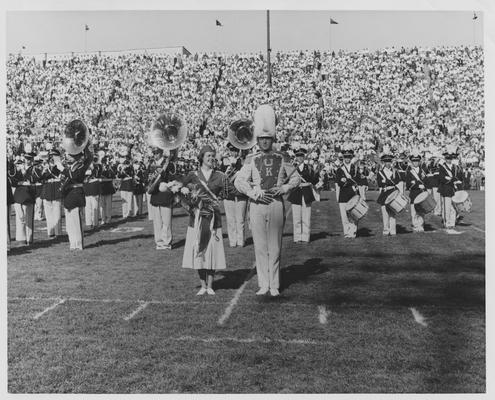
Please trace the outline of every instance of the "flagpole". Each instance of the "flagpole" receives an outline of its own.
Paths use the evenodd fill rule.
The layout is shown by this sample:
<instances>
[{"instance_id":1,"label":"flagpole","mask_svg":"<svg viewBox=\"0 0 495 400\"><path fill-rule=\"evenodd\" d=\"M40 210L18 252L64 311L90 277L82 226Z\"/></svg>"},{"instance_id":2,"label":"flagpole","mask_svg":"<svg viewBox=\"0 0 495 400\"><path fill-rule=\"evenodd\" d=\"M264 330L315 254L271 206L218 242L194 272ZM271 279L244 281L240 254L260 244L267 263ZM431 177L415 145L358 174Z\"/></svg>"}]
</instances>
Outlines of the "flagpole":
<instances>
[{"instance_id":1,"label":"flagpole","mask_svg":"<svg viewBox=\"0 0 495 400\"><path fill-rule=\"evenodd\" d=\"M84 28L85 32L85 43L84 52L87 53L87 30L88 32L87 27L87 26L86 24Z\"/></svg>"},{"instance_id":2,"label":"flagpole","mask_svg":"<svg viewBox=\"0 0 495 400\"><path fill-rule=\"evenodd\" d=\"M271 66L270 55L271 51L270 44L270 13L268 9L267 11L267 81L269 86L273 85L272 84L271 73Z\"/></svg>"}]
</instances>

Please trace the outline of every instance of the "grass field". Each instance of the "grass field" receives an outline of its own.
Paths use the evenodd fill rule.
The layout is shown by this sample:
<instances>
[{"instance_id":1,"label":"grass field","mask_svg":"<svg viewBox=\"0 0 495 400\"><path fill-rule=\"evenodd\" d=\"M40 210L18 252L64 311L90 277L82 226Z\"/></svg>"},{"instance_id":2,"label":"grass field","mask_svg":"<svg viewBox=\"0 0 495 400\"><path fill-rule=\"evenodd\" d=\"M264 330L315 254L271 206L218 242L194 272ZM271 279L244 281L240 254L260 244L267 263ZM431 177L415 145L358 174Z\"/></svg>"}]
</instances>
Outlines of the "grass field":
<instances>
[{"instance_id":1,"label":"grass field","mask_svg":"<svg viewBox=\"0 0 495 400\"><path fill-rule=\"evenodd\" d=\"M256 297L257 279L253 273L254 251L251 239L245 248L229 248L224 222L224 241L229 269L215 274L215 296L196 297L199 284L196 272L180 268L187 220L182 210L177 208L173 222L174 250L155 251L151 221L144 218L125 222L118 219L110 227L86 234L84 252L70 252L66 237L56 241L47 240L43 222L36 222L34 247L14 245L8 259L8 386L11 393L313 393L410 393L485 392L485 193L472 191L473 212L464 216L456 236L442 231L440 217L427 216L425 233L412 233L409 212L399 215L397 237L383 237L376 192L370 192L370 211L359 227L357 240L344 239L334 192L328 192L313 206L311 243L305 245L292 242L292 215L287 219L283 240L281 297ZM114 195L114 214L121 215L119 198ZM116 228L143 228L132 232L111 232Z\"/></svg>"}]
</instances>

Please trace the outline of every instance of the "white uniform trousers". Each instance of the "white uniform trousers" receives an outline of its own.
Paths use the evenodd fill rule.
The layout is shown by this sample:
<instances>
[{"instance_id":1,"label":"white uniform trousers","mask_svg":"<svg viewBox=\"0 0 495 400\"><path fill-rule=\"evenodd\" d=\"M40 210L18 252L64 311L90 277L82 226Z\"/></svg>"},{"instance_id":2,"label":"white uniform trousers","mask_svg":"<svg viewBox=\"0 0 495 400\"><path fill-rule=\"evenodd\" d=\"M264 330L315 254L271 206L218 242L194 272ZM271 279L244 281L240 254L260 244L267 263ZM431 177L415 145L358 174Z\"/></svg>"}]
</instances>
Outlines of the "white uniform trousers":
<instances>
[{"instance_id":1,"label":"white uniform trousers","mask_svg":"<svg viewBox=\"0 0 495 400\"><path fill-rule=\"evenodd\" d=\"M284 203L280 200L276 200L268 205L251 203L250 208L250 219L255 251L256 267L259 287L262 289L279 289L280 283L280 268L282 237L285 219L284 210Z\"/></svg>"},{"instance_id":2,"label":"white uniform trousers","mask_svg":"<svg viewBox=\"0 0 495 400\"><path fill-rule=\"evenodd\" d=\"M25 241L29 244L33 242L34 211L34 203L26 204L22 205L18 203L14 203L14 205L16 216L16 241Z\"/></svg>"},{"instance_id":3,"label":"white uniform trousers","mask_svg":"<svg viewBox=\"0 0 495 400\"><path fill-rule=\"evenodd\" d=\"M247 204L247 200L240 200L236 198L233 200L224 200L224 207L226 216L228 237L230 246L233 247L240 246L244 246L245 242L245 223Z\"/></svg>"},{"instance_id":4,"label":"white uniform trousers","mask_svg":"<svg viewBox=\"0 0 495 400\"><path fill-rule=\"evenodd\" d=\"M97 227L99 223L99 195L94 196L92 195L90 196L86 196L85 217L85 222L86 226Z\"/></svg>"},{"instance_id":5,"label":"white uniform trousers","mask_svg":"<svg viewBox=\"0 0 495 400\"><path fill-rule=\"evenodd\" d=\"M11 209L11 205L7 205L7 250L9 251L11 246L10 243L11 239L10 232L10 225Z\"/></svg>"},{"instance_id":6,"label":"white uniform trousers","mask_svg":"<svg viewBox=\"0 0 495 400\"><path fill-rule=\"evenodd\" d=\"M363 185L359 185L358 188L359 192L359 196L365 201L366 200L366 196L367 186Z\"/></svg>"},{"instance_id":7,"label":"white uniform trousers","mask_svg":"<svg viewBox=\"0 0 495 400\"><path fill-rule=\"evenodd\" d=\"M386 235L396 235L396 220L395 215L391 212L388 211L385 205L382 205L381 207L383 223L383 234Z\"/></svg>"},{"instance_id":8,"label":"white uniform trousers","mask_svg":"<svg viewBox=\"0 0 495 400\"><path fill-rule=\"evenodd\" d=\"M84 249L84 237L82 220L83 216L83 207L77 207L69 211L65 208L64 208L66 224L66 229L69 239L70 249Z\"/></svg>"},{"instance_id":9,"label":"white uniform trousers","mask_svg":"<svg viewBox=\"0 0 495 400\"><path fill-rule=\"evenodd\" d=\"M339 199L340 187L337 182L336 184L335 182L336 201L338 202Z\"/></svg>"},{"instance_id":10,"label":"white uniform trousers","mask_svg":"<svg viewBox=\"0 0 495 400\"><path fill-rule=\"evenodd\" d=\"M132 198L133 204L133 211L131 215L134 216L138 216L143 214L143 194L133 194L133 200Z\"/></svg>"},{"instance_id":11,"label":"white uniform trousers","mask_svg":"<svg viewBox=\"0 0 495 400\"><path fill-rule=\"evenodd\" d=\"M129 191L121 191L122 207L122 216L123 218L127 218L132 215L133 207L133 192Z\"/></svg>"},{"instance_id":12,"label":"white uniform trousers","mask_svg":"<svg viewBox=\"0 0 495 400\"><path fill-rule=\"evenodd\" d=\"M301 205L292 204L293 224L293 239L295 243L301 241L305 242L309 242L310 238L311 222L311 204L308 205L307 206L303 196Z\"/></svg>"},{"instance_id":13,"label":"white uniform trousers","mask_svg":"<svg viewBox=\"0 0 495 400\"><path fill-rule=\"evenodd\" d=\"M436 205L433 211L434 215L441 216L442 214L442 204L441 197L438 191L438 187L435 187L428 189L428 191L432 196L436 203Z\"/></svg>"},{"instance_id":14,"label":"white uniform trousers","mask_svg":"<svg viewBox=\"0 0 495 400\"><path fill-rule=\"evenodd\" d=\"M442 197L442 214L443 224L445 228L450 229L454 228L457 216L457 213L455 208L452 202L452 198L450 197Z\"/></svg>"},{"instance_id":15,"label":"white uniform trousers","mask_svg":"<svg viewBox=\"0 0 495 400\"><path fill-rule=\"evenodd\" d=\"M112 194L107 194L109 195L100 195L99 210L100 217L102 224L108 223L111 221L112 213Z\"/></svg>"},{"instance_id":16,"label":"white uniform trousers","mask_svg":"<svg viewBox=\"0 0 495 400\"><path fill-rule=\"evenodd\" d=\"M43 202L46 218L47 228L47 232L48 236L59 236L61 233L61 200L55 200L51 201L44 199Z\"/></svg>"},{"instance_id":17,"label":"white uniform trousers","mask_svg":"<svg viewBox=\"0 0 495 400\"><path fill-rule=\"evenodd\" d=\"M171 245L173 237L172 236L172 208L166 207L154 207L153 214L154 237L156 246Z\"/></svg>"},{"instance_id":18,"label":"white uniform trousers","mask_svg":"<svg viewBox=\"0 0 495 400\"><path fill-rule=\"evenodd\" d=\"M341 218L342 225L343 227L344 236L350 238L355 238L356 236L357 230L357 226L355 222L353 220L349 219L347 214L346 207L346 203L339 203L339 207Z\"/></svg>"},{"instance_id":19,"label":"white uniform trousers","mask_svg":"<svg viewBox=\"0 0 495 400\"><path fill-rule=\"evenodd\" d=\"M424 230L424 219L422 215L418 214L415 208L414 204L411 204L411 215L412 221L413 231L418 232L423 232Z\"/></svg>"},{"instance_id":20,"label":"white uniform trousers","mask_svg":"<svg viewBox=\"0 0 495 400\"><path fill-rule=\"evenodd\" d=\"M36 197L35 202L34 215L34 219L38 221L42 221L43 219L43 199L39 198L41 197Z\"/></svg>"},{"instance_id":21,"label":"white uniform trousers","mask_svg":"<svg viewBox=\"0 0 495 400\"><path fill-rule=\"evenodd\" d=\"M147 208L148 216L148 220L153 220L153 216L154 206L151 205L151 194L147 193L146 194Z\"/></svg>"}]
</instances>

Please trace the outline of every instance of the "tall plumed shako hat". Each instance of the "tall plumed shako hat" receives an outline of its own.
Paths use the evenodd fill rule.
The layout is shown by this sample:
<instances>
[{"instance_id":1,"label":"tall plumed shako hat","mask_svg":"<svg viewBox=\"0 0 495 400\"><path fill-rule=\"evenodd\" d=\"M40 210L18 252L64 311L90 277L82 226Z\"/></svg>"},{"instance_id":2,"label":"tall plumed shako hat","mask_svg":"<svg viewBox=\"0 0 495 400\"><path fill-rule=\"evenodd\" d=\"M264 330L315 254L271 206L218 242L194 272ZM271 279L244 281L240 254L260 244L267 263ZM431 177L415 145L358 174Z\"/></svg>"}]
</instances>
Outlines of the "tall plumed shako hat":
<instances>
[{"instance_id":1,"label":"tall plumed shako hat","mask_svg":"<svg viewBox=\"0 0 495 400\"><path fill-rule=\"evenodd\" d=\"M276 141L276 134L275 130L276 122L276 117L274 109L269 104L265 104L258 107L254 114L254 134L256 138L263 138L261 137L270 138Z\"/></svg>"}]
</instances>

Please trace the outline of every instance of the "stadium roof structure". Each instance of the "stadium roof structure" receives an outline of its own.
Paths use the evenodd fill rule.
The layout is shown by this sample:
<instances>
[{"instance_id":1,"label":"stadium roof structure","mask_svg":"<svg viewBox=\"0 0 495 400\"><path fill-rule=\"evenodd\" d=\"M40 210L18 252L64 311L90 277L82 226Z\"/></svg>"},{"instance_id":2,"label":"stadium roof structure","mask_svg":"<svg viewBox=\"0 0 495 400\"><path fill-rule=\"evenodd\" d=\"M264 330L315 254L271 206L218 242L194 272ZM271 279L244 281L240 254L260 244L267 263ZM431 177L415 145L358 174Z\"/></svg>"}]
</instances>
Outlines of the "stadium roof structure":
<instances>
[{"instance_id":1,"label":"stadium roof structure","mask_svg":"<svg viewBox=\"0 0 495 400\"><path fill-rule=\"evenodd\" d=\"M46 53L32 54L21 54L25 57L29 57L33 58L37 61L50 60L59 60L68 59L73 57L102 56L100 55L117 57L121 55L134 54L159 55L171 56L180 55L184 55L188 56L192 54L188 49L183 46L171 46L167 47L133 49L101 51L81 52Z\"/></svg>"}]
</instances>

